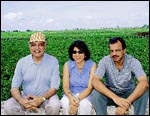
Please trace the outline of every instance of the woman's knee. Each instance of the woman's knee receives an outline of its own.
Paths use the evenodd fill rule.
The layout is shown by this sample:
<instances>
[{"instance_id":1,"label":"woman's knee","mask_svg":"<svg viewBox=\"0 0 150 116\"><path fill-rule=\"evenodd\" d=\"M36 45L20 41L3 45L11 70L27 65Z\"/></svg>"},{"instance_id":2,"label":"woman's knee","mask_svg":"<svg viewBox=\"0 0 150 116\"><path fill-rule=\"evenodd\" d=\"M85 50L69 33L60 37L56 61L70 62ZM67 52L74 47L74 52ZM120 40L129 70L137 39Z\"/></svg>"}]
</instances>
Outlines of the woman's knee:
<instances>
[{"instance_id":1,"label":"woman's knee","mask_svg":"<svg viewBox=\"0 0 150 116\"><path fill-rule=\"evenodd\" d=\"M92 109L92 105L90 101L86 99L84 99L80 101L79 112L78 110L79 115L91 115Z\"/></svg>"},{"instance_id":2,"label":"woman's knee","mask_svg":"<svg viewBox=\"0 0 150 116\"><path fill-rule=\"evenodd\" d=\"M80 101L80 108L89 108L90 109L91 108L92 110L92 104L89 100L85 99L84 99Z\"/></svg>"}]
</instances>

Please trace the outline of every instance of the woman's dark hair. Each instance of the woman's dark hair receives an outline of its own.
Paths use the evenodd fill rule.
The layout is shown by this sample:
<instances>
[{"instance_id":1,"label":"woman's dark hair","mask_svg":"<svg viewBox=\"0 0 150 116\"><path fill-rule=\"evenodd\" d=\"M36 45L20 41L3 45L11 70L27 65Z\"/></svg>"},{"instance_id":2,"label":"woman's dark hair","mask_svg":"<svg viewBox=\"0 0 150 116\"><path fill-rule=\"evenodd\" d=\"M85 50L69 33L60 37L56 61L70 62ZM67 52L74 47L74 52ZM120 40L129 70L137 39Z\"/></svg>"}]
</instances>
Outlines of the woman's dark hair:
<instances>
[{"instance_id":1,"label":"woman's dark hair","mask_svg":"<svg viewBox=\"0 0 150 116\"><path fill-rule=\"evenodd\" d=\"M84 61L85 60L91 59L90 58L90 52L87 46L84 42L80 40L77 40L73 42L70 46L68 51L69 55L69 58L72 60L74 60L72 56L74 47L77 47L78 49L83 51L85 55Z\"/></svg>"},{"instance_id":2,"label":"woman's dark hair","mask_svg":"<svg viewBox=\"0 0 150 116\"><path fill-rule=\"evenodd\" d=\"M123 50L126 48L126 44L123 38L119 37L114 37L110 39L108 44L108 48L110 44L113 44L119 41L121 42Z\"/></svg>"}]
</instances>

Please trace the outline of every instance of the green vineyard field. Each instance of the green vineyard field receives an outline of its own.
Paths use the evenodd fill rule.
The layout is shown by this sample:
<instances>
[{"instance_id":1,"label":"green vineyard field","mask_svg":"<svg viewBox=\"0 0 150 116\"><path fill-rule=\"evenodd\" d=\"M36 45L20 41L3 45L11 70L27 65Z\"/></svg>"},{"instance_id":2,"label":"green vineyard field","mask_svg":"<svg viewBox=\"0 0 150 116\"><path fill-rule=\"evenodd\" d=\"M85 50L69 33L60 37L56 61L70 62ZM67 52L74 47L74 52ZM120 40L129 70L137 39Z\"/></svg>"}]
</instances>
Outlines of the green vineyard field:
<instances>
[{"instance_id":1,"label":"green vineyard field","mask_svg":"<svg viewBox=\"0 0 150 116\"><path fill-rule=\"evenodd\" d=\"M127 53L132 55L136 58L141 62L142 66L145 71L147 75L148 81L149 79L149 29L147 28L107 28L103 29L83 30L75 30L53 31L43 31L44 34L48 43L46 47L46 53L50 54L54 56L58 59L60 67L60 77L62 78L62 69L65 62L69 59L68 52L68 48L71 43L75 40L83 40L88 46L91 52L91 58L98 64L99 60L106 55L109 54L108 45L108 40L112 37L119 36L124 38L126 42L127 46ZM30 35L34 33L34 32L30 31L32 32L1 32L1 101L5 100L11 97L10 91L11 83L16 65L17 61L21 58L29 54L30 54L28 43ZM58 93L59 97L63 96L62 95L62 79L61 80L61 84Z\"/></svg>"}]
</instances>

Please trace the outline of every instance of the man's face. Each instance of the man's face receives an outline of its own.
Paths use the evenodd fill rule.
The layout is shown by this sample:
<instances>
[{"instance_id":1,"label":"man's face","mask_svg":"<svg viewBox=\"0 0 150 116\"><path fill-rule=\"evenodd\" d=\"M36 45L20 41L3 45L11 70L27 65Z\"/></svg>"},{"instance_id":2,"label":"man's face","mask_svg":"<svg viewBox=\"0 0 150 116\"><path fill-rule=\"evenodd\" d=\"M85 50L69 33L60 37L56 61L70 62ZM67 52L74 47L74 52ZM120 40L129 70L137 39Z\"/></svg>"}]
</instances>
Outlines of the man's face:
<instances>
[{"instance_id":1,"label":"man's face","mask_svg":"<svg viewBox=\"0 0 150 116\"><path fill-rule=\"evenodd\" d=\"M33 57L37 58L41 58L43 55L45 50L45 46L46 46L45 42L40 42L36 41L38 42L30 42L30 51L33 56Z\"/></svg>"},{"instance_id":2,"label":"man's face","mask_svg":"<svg viewBox=\"0 0 150 116\"><path fill-rule=\"evenodd\" d=\"M119 62L123 60L124 55L126 51L126 49L123 50L122 45L120 41L115 42L117 43L111 44L109 45L110 55L112 58L114 62Z\"/></svg>"}]
</instances>

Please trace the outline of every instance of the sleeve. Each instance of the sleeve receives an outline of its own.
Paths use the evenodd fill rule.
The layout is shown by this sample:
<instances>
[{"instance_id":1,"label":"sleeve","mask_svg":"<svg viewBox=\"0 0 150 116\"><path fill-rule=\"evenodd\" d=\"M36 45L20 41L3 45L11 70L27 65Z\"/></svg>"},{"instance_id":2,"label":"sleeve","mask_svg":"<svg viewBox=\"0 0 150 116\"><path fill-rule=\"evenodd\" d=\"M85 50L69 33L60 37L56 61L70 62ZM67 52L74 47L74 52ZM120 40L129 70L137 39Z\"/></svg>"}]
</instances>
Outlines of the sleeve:
<instances>
[{"instance_id":1,"label":"sleeve","mask_svg":"<svg viewBox=\"0 0 150 116\"><path fill-rule=\"evenodd\" d=\"M138 78L142 76L146 76L146 73L145 73L139 60L135 59L134 58L131 64L132 70L132 71L136 78Z\"/></svg>"},{"instance_id":2,"label":"sleeve","mask_svg":"<svg viewBox=\"0 0 150 116\"><path fill-rule=\"evenodd\" d=\"M13 87L19 88L21 85L23 81L22 68L22 60L19 60L17 63L14 74L12 81L11 88L15 88Z\"/></svg>"},{"instance_id":3,"label":"sleeve","mask_svg":"<svg viewBox=\"0 0 150 116\"><path fill-rule=\"evenodd\" d=\"M56 88L57 91L59 88L60 82L60 78L59 65L58 61L56 58L54 65L53 64L53 69L51 77L51 89L52 87Z\"/></svg>"},{"instance_id":4,"label":"sleeve","mask_svg":"<svg viewBox=\"0 0 150 116\"><path fill-rule=\"evenodd\" d=\"M94 76L101 78L103 78L104 74L105 74L106 68L105 60L103 59L101 60L100 60L97 68L94 74Z\"/></svg>"}]
</instances>

